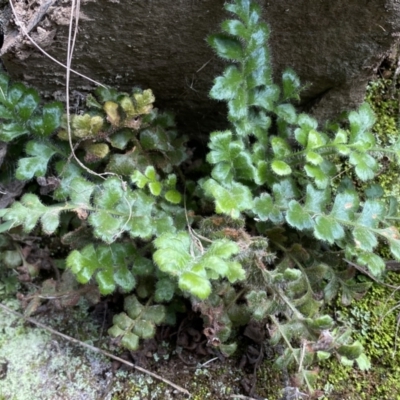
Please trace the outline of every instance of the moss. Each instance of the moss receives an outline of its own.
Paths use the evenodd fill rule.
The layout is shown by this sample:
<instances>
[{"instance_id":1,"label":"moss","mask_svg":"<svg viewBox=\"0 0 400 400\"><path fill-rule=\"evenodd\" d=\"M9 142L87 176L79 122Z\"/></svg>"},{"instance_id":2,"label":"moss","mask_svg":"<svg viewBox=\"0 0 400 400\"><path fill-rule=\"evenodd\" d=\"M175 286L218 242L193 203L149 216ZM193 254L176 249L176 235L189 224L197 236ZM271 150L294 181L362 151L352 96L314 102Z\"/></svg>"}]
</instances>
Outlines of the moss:
<instances>
[{"instance_id":1,"label":"moss","mask_svg":"<svg viewBox=\"0 0 400 400\"><path fill-rule=\"evenodd\" d=\"M365 296L348 307L344 306L338 301L331 311L339 320L352 326L354 330L354 338L362 343L366 355L371 360L372 368L368 371L361 371L341 365L335 360L329 360L321 363L321 374L319 380L319 387L324 390L327 397L321 397L321 399L330 399L330 396L338 395L349 400L400 400L400 351L395 346L396 338L397 316L396 310L390 312L391 309L400 303L400 292L386 286L375 284ZM395 273L389 273L385 282L395 286L400 286L400 275Z\"/></svg>"},{"instance_id":2,"label":"moss","mask_svg":"<svg viewBox=\"0 0 400 400\"><path fill-rule=\"evenodd\" d=\"M283 383L282 373L276 369L276 368L273 364L273 360L265 359L261 366L257 371L257 394L266 398L269 400L278 400L282 398L282 381Z\"/></svg>"},{"instance_id":3,"label":"moss","mask_svg":"<svg viewBox=\"0 0 400 400\"><path fill-rule=\"evenodd\" d=\"M393 85L392 79L379 79L369 84L367 92L366 100L370 105L375 113L376 119L373 129L376 139L379 145L389 145L398 140L399 134L400 89ZM400 200L400 179L399 181L400 167L393 163L389 163L384 159L381 164L383 172L376 177L377 181L382 187L387 195L391 195Z\"/></svg>"}]
</instances>

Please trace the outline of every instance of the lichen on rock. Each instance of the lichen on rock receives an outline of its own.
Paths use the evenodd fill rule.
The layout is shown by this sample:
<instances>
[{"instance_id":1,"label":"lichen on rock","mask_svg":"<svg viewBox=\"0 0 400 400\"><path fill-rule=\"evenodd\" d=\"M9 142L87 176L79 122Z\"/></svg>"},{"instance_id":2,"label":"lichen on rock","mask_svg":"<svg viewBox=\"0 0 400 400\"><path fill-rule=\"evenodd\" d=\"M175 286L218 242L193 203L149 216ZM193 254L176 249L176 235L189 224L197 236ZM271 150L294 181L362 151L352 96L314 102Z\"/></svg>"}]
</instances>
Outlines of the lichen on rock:
<instances>
[{"instance_id":1,"label":"lichen on rock","mask_svg":"<svg viewBox=\"0 0 400 400\"><path fill-rule=\"evenodd\" d=\"M13 315L0 310L0 362L6 365L6 371L0 383L0 398L8 399L27 400L98 399L102 394L111 378L110 363L104 356L78 347L59 338L42 329L28 325L24 321ZM13 309L19 309L18 301L8 300L5 304ZM42 322L46 322L46 317L41 317ZM95 337L95 331L90 333ZM85 321L85 325L91 325Z\"/></svg>"}]
</instances>

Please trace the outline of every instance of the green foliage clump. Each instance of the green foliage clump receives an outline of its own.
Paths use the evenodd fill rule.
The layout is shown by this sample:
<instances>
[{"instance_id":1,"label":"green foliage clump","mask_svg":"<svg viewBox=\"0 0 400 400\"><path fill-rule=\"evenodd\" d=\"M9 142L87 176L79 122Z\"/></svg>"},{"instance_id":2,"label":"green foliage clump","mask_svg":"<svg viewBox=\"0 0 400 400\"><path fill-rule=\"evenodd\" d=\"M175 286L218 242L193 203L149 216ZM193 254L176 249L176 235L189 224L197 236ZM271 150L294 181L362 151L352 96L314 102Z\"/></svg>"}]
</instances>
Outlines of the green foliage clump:
<instances>
[{"instance_id":1,"label":"green foliage clump","mask_svg":"<svg viewBox=\"0 0 400 400\"><path fill-rule=\"evenodd\" d=\"M135 351L141 340L154 336L157 324L174 323L176 312L182 311L183 299L189 299L193 309L202 315L208 344L218 348L225 355L233 354L237 346L233 332L253 319L268 327L270 346L283 345L284 349L275 362L280 369L293 369L297 385L306 385L311 392L316 376L316 364L334 354L345 363L367 368L362 342L351 340L351 329L335 326L334 320L323 311L323 305L340 294L346 305L367 291L369 283L354 281L354 270L344 259L352 260L377 277L385 270L385 260L375 252L379 243L386 242L394 258L400 259L400 235L393 222L398 217L395 199L380 198L374 179L379 172L380 156L397 163L400 155L400 142L380 148L371 130L376 118L367 104L349 114L347 125L322 130L312 116L297 112L291 101L298 99L301 85L293 70L283 72L281 86L273 83L268 45L269 28L261 19L261 9L251 0L235 0L224 7L234 16L222 23L222 32L207 39L218 55L230 63L221 76L217 77L210 92L211 97L227 103L231 129L211 133L207 161L212 167L211 176L203 176L197 186L183 175L186 158L185 139L176 133L172 117L153 108L154 96L150 90L135 90L129 94L102 87L87 99L88 111L82 114L63 119L58 102L42 107L33 91L20 84L10 86L5 74L0 77L4 108L0 128L0 138L10 144L10 152L19 150L21 137L31 136L14 172L18 179L28 180L37 177L46 183L52 174L58 175L51 200L35 192L27 193L9 208L0 211L1 231L20 227L27 233L39 228L46 234L62 234L62 241L74 247L65 263L82 285L95 279L103 295L118 291L126 294L123 312L116 315L109 333L125 347ZM345 161L350 165L354 173L367 187L364 193L343 177ZM215 206L216 215L210 215L211 204Z\"/></svg>"},{"instance_id":2,"label":"green foliage clump","mask_svg":"<svg viewBox=\"0 0 400 400\"><path fill-rule=\"evenodd\" d=\"M148 339L154 337L155 333L155 324L159 325L165 321L166 313L165 307L161 305L142 305L134 295L129 296L125 297L124 306L127 313L121 313L116 316L113 321L114 325L109 330L109 334L114 337L122 337L121 345L130 350L137 350L139 346L139 338Z\"/></svg>"}]
</instances>

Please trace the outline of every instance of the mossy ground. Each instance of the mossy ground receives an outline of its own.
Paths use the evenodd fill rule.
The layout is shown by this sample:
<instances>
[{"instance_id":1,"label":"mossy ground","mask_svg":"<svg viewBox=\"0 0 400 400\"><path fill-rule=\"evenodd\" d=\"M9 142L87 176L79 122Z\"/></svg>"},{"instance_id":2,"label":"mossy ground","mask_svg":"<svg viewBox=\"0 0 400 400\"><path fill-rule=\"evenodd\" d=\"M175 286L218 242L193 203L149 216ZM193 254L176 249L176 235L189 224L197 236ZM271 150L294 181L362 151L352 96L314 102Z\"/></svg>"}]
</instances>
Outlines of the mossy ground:
<instances>
[{"instance_id":1,"label":"mossy ground","mask_svg":"<svg viewBox=\"0 0 400 400\"><path fill-rule=\"evenodd\" d=\"M371 368L367 371L362 371L341 365L337 360L330 360L321 364L321 372L318 385L327 393L321 399L372 400L395 400L400 399L400 358L399 345L397 337L398 311L394 308L400 304L400 291L375 283L364 298L347 307L340 304L340 300L332 307L332 311L338 320L345 321L354 328L354 338L361 342L367 355L371 362ZM389 273L386 282L400 287L400 275L396 273Z\"/></svg>"}]
</instances>

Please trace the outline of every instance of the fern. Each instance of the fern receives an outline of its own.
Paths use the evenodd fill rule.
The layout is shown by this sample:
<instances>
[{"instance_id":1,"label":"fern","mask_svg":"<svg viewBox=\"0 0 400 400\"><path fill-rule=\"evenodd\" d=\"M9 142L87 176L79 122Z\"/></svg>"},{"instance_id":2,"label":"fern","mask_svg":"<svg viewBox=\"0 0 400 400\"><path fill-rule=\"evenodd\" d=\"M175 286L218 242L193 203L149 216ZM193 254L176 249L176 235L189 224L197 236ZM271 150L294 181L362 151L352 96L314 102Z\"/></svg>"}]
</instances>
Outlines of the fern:
<instances>
[{"instance_id":1,"label":"fern","mask_svg":"<svg viewBox=\"0 0 400 400\"><path fill-rule=\"evenodd\" d=\"M121 345L130 350L137 350L139 347L139 339L148 339L154 337L156 324L157 326L166 321L166 308L161 305L152 305L150 301L143 305L139 301L134 295L132 295L125 298L124 303L125 312L115 315L113 319L113 326L107 331L111 336L117 338Z\"/></svg>"},{"instance_id":2,"label":"fern","mask_svg":"<svg viewBox=\"0 0 400 400\"><path fill-rule=\"evenodd\" d=\"M344 178L341 183L338 178L346 175L343 166L346 159L359 181L372 181L379 172L379 158L383 153L398 163L398 143L388 148L379 148L370 130L375 122L374 114L366 103L348 114L348 124L322 131L314 118L304 113L299 114L289 101L298 99L301 86L296 74L290 68L283 73L281 88L272 81L269 51L267 45L269 29L260 19L261 13L257 3L247 0L236 0L224 6L234 17L221 23L223 33L210 36L209 43L220 57L231 62L220 77L216 78L210 94L213 99L227 101L231 130L211 133L207 161L213 165L212 176L201 183L205 194L215 202L215 211L231 218L246 218L254 221L258 234L268 236L270 251L275 251L277 259L272 265L256 253L244 260L248 276L244 297L254 319L271 322L271 344L284 343L286 347L285 353L276 360L280 368L297 362L300 375L299 381L308 385L311 391L313 371L306 369L312 366L322 351L330 354L334 351L345 360L360 357L362 350L359 344L348 344L349 336L333 335L333 322L328 316L320 315L323 297L328 301L341 290L345 302L366 290L368 286L355 283L343 264L343 259L351 259L368 269L374 276L379 276L385 271L385 260L374 251L380 242L387 243L394 257L399 260L399 234L392 222L394 200L379 198L377 190L359 191ZM322 349L318 343L320 333L327 330L332 336L330 343ZM325 259L321 251L313 251L310 245L317 249L323 242L324 250L335 254L334 261ZM297 347L300 340L314 342L316 351L311 347ZM318 280L313 275L317 270L319 274ZM277 236L276 224L281 230Z\"/></svg>"},{"instance_id":3,"label":"fern","mask_svg":"<svg viewBox=\"0 0 400 400\"><path fill-rule=\"evenodd\" d=\"M245 278L245 273L240 264L236 261L231 261L230 258L239 252L238 246L233 242L225 240L216 240L205 250L199 239L191 237L188 233L181 232L178 234L165 234L156 239L154 243L157 249L153 256L154 260L162 271L178 278L178 284L180 289L193 295L203 300L210 296L211 290L211 280L222 278L226 278L232 283Z\"/></svg>"},{"instance_id":4,"label":"fern","mask_svg":"<svg viewBox=\"0 0 400 400\"><path fill-rule=\"evenodd\" d=\"M283 222L301 231L311 232L317 239L342 248L346 254L357 258L357 262L369 268L375 276L384 271L384 261L373 253L379 239L387 241L394 257L398 258L398 241L396 227L387 228L388 203L378 198L370 198L352 189L337 190L332 180L341 175L343 162L334 161L347 159L361 182L373 179L378 171L378 160L373 157L377 153L399 154L395 146L387 149L377 147L373 136L370 130L375 120L373 113L367 104L362 105L359 110L349 113L348 129L338 128L332 132L319 132L316 120L305 114L298 114L292 105L284 102L298 96L300 83L293 71L288 70L283 73L281 90L272 82L268 49L265 44L268 37L268 27L260 20L260 12L257 5L248 1L237 1L225 7L239 19L226 20L222 25L224 33L210 36L209 42L219 56L236 63L227 68L221 77L216 78L210 94L214 99L227 101L232 130L212 133L210 143L210 152L206 159L214 166L211 179L204 182L202 186L206 193L216 201L216 213L224 213L236 218L243 212L262 221ZM271 119L276 120L277 129L272 132ZM260 121L264 121L264 127L260 130Z\"/></svg>"},{"instance_id":5,"label":"fern","mask_svg":"<svg viewBox=\"0 0 400 400\"><path fill-rule=\"evenodd\" d=\"M370 130L376 118L367 104L349 113L345 124L332 124L322 130L312 116L298 112L290 102L299 99L301 84L293 69L284 71L280 85L273 83L268 45L269 28L261 19L260 7L252 0L235 0L224 6L234 16L222 23L222 33L211 35L207 40L219 56L231 64L214 81L210 97L228 104L229 130L213 132L210 136L207 159L212 173L201 178L198 185L186 178L181 168L187 159L186 138L177 134L172 116L153 108L155 99L151 90L135 90L129 94L109 88L100 88L87 98L87 108L83 114L71 116L70 139L60 103L41 105L37 92L18 83L13 85L5 74L0 74L0 140L8 142L10 154L20 154L14 168L16 179L29 180L57 175L52 198L41 196L36 186L8 208L0 211L0 232L21 227L26 234L33 231L62 236L62 242L73 247L66 260L67 267L81 285L96 281L103 296L118 291L125 294L124 311L116 315L109 333L120 345L135 351L142 340L154 336L157 324L174 323L176 311L182 311L183 297L190 300L193 309L202 315L208 343L230 356L237 347L234 328L256 321L269 328L269 345L283 345L284 349L276 360L277 366L295 371L295 381L312 389L317 362L334 354L344 363L363 358L361 344L351 342L351 331L335 326L333 319L324 313L324 305L339 294L346 305L367 291L370 283L358 282L346 260L364 267L377 278L385 271L385 260L375 251L381 242L387 243L394 257L400 261L400 234L391 221L398 220L396 200L381 198L383 191L373 181L379 170L379 159L383 154L396 163L400 159L400 141L387 148L379 148ZM69 138L73 143L76 156L105 178L89 176L70 155ZM365 184L366 190L361 192L346 176L345 162L353 169L354 175ZM217 215L209 215L213 206Z\"/></svg>"}]
</instances>

